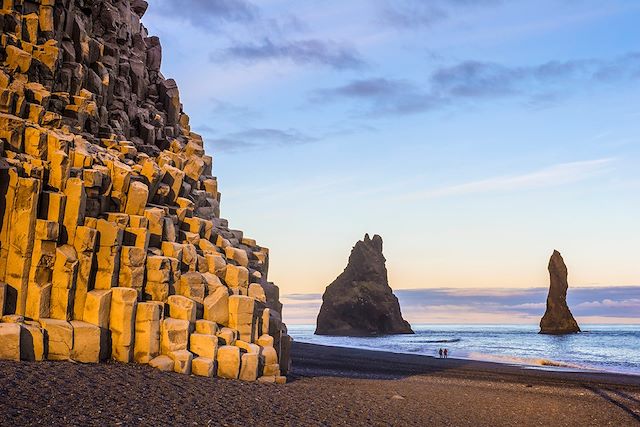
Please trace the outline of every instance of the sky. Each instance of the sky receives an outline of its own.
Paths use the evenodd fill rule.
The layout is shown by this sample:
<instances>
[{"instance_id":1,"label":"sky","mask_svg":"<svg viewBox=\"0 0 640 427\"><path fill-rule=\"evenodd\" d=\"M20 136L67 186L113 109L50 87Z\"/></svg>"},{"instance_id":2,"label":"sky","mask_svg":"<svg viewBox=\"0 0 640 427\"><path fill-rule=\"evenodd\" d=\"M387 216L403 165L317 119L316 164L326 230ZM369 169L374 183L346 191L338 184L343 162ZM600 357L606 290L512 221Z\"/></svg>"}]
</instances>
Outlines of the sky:
<instances>
[{"instance_id":1,"label":"sky","mask_svg":"<svg viewBox=\"0 0 640 427\"><path fill-rule=\"evenodd\" d=\"M532 289L548 286L547 262L554 248L561 251L567 263L572 288L640 285L640 168L640 2L633 0L355 0L349 1L237 0L152 0L143 21L152 35L159 35L163 46L162 74L177 81L193 130L203 135L222 194L222 217L271 250L269 278L281 287L281 295L318 295L343 271L353 244L367 233L382 235L390 283L395 290L440 290Z\"/></svg>"},{"instance_id":2,"label":"sky","mask_svg":"<svg viewBox=\"0 0 640 427\"><path fill-rule=\"evenodd\" d=\"M413 324L538 324L545 311L548 288L438 288L403 290L396 290L403 317ZM570 290L567 300L572 313L580 325L601 324L640 324L640 286L600 287L577 287ZM292 325L305 325L314 324L322 302L322 294L287 294L282 299L286 321Z\"/></svg>"}]
</instances>

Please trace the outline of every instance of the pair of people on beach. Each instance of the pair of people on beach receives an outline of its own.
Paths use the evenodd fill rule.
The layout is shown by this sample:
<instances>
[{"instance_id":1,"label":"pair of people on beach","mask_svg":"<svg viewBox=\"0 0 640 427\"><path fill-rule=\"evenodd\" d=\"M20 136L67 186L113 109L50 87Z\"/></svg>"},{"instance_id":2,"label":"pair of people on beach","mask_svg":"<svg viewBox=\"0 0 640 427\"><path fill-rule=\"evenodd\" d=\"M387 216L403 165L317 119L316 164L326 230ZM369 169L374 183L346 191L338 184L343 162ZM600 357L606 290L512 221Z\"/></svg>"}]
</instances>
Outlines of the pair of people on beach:
<instances>
[{"instance_id":1,"label":"pair of people on beach","mask_svg":"<svg viewBox=\"0 0 640 427\"><path fill-rule=\"evenodd\" d=\"M439 348L439 357L442 358L448 358L448 349Z\"/></svg>"}]
</instances>

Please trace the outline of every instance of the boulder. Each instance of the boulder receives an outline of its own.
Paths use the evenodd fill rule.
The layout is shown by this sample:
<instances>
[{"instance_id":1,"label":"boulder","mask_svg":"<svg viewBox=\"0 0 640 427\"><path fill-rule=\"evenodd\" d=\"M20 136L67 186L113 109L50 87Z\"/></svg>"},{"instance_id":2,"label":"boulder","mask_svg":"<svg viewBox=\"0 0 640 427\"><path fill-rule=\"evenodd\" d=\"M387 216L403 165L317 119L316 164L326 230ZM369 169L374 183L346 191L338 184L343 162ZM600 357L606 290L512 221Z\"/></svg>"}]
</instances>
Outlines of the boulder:
<instances>
[{"instance_id":1,"label":"boulder","mask_svg":"<svg viewBox=\"0 0 640 427\"><path fill-rule=\"evenodd\" d=\"M172 295L168 297L169 317L177 319L185 320L191 323L195 323L196 319L196 303L192 300L186 297L179 295Z\"/></svg>"},{"instance_id":2,"label":"boulder","mask_svg":"<svg viewBox=\"0 0 640 427\"><path fill-rule=\"evenodd\" d=\"M280 369L279 364L275 363L276 364L269 364L265 363L263 370L263 375L268 376L280 376Z\"/></svg>"},{"instance_id":3,"label":"boulder","mask_svg":"<svg viewBox=\"0 0 640 427\"><path fill-rule=\"evenodd\" d=\"M196 320L196 325L195 329L196 333L208 335L216 335L218 332L218 327L217 323L202 319Z\"/></svg>"},{"instance_id":4,"label":"boulder","mask_svg":"<svg viewBox=\"0 0 640 427\"><path fill-rule=\"evenodd\" d=\"M323 296L323 302L317 320L316 335L362 336L373 336L393 334L409 334L413 333L409 323L402 318L399 303L388 283L385 259L382 252L383 246L382 238L376 234L372 240L367 233L363 240L356 243L350 255L348 264L343 273L331 284L327 287Z\"/></svg>"},{"instance_id":5,"label":"boulder","mask_svg":"<svg viewBox=\"0 0 640 427\"><path fill-rule=\"evenodd\" d=\"M225 282L229 287L234 288L247 288L249 284L249 279L248 268L241 266L237 266L230 264L228 264L225 269L225 274L224 278Z\"/></svg>"},{"instance_id":6,"label":"boulder","mask_svg":"<svg viewBox=\"0 0 640 427\"><path fill-rule=\"evenodd\" d=\"M265 364L270 365L278 364L278 356L276 350L271 346L266 346L261 349L261 354L265 360Z\"/></svg>"},{"instance_id":7,"label":"boulder","mask_svg":"<svg viewBox=\"0 0 640 427\"><path fill-rule=\"evenodd\" d=\"M50 303L52 287L52 283L46 283L42 284L36 283L30 283L28 286L25 313L26 317L36 320L43 318L50 318Z\"/></svg>"},{"instance_id":8,"label":"boulder","mask_svg":"<svg viewBox=\"0 0 640 427\"><path fill-rule=\"evenodd\" d=\"M237 379L240 373L240 367L241 359L240 350L238 347L225 345L219 348L217 354L217 376L222 378Z\"/></svg>"},{"instance_id":9,"label":"boulder","mask_svg":"<svg viewBox=\"0 0 640 427\"><path fill-rule=\"evenodd\" d=\"M109 290L95 290L88 292L85 301L84 310L82 320L102 328L108 328L110 319L111 305L112 292L110 288Z\"/></svg>"},{"instance_id":10,"label":"boulder","mask_svg":"<svg viewBox=\"0 0 640 427\"><path fill-rule=\"evenodd\" d=\"M161 355L156 357L149 362L149 366L160 370L164 372L170 372L174 370L174 362L169 356L165 355Z\"/></svg>"},{"instance_id":11,"label":"boulder","mask_svg":"<svg viewBox=\"0 0 640 427\"><path fill-rule=\"evenodd\" d=\"M21 325L20 334L20 359L27 361L41 361L45 359L46 345L45 334L39 323L34 321L32 322L27 321Z\"/></svg>"},{"instance_id":12,"label":"boulder","mask_svg":"<svg viewBox=\"0 0 640 427\"><path fill-rule=\"evenodd\" d=\"M197 272L189 272L181 275L179 283L176 286L176 293L201 304L204 302L205 294L205 281L202 274Z\"/></svg>"},{"instance_id":13,"label":"boulder","mask_svg":"<svg viewBox=\"0 0 640 427\"><path fill-rule=\"evenodd\" d=\"M48 345L47 360L69 360L71 356L71 352L73 348L73 329L72 324L64 320L52 319L40 319L40 324L45 331L48 338Z\"/></svg>"},{"instance_id":14,"label":"boulder","mask_svg":"<svg viewBox=\"0 0 640 427\"><path fill-rule=\"evenodd\" d=\"M272 336L265 334L260 336L256 342L259 346L264 347L273 347L274 340Z\"/></svg>"},{"instance_id":15,"label":"boulder","mask_svg":"<svg viewBox=\"0 0 640 427\"><path fill-rule=\"evenodd\" d=\"M229 296L229 327L238 331L239 333L239 338L248 342L252 342L254 340L253 331L254 316L256 301L254 298L248 296L236 295Z\"/></svg>"},{"instance_id":16,"label":"boulder","mask_svg":"<svg viewBox=\"0 0 640 427\"><path fill-rule=\"evenodd\" d=\"M208 358L202 357L197 357L192 360L192 374L194 375L208 377L212 377L215 371L214 360Z\"/></svg>"},{"instance_id":17,"label":"boulder","mask_svg":"<svg viewBox=\"0 0 640 427\"><path fill-rule=\"evenodd\" d=\"M204 299L204 319L223 325L228 325L229 321L229 299L228 290L225 286L215 289L213 293Z\"/></svg>"},{"instance_id":18,"label":"boulder","mask_svg":"<svg viewBox=\"0 0 640 427\"><path fill-rule=\"evenodd\" d=\"M169 318L163 319L161 330L161 353L167 355L174 351L182 350L186 350L188 346L190 325L190 322L186 320L181 320Z\"/></svg>"},{"instance_id":19,"label":"boulder","mask_svg":"<svg viewBox=\"0 0 640 427\"><path fill-rule=\"evenodd\" d=\"M241 358L241 368L239 376L239 379L245 381L256 381L258 376L259 366L259 353L244 353Z\"/></svg>"},{"instance_id":20,"label":"boulder","mask_svg":"<svg viewBox=\"0 0 640 427\"><path fill-rule=\"evenodd\" d=\"M190 335L189 347L189 351L194 354L198 356L207 358L215 360L216 353L218 346L218 338L214 335L209 335L194 333Z\"/></svg>"},{"instance_id":21,"label":"boulder","mask_svg":"<svg viewBox=\"0 0 640 427\"><path fill-rule=\"evenodd\" d=\"M112 289L112 294L110 312L110 320L109 327L111 332L112 348L112 359L126 363L131 362L133 357L135 326L135 318L137 303L137 293L135 289L118 287Z\"/></svg>"},{"instance_id":22,"label":"boulder","mask_svg":"<svg viewBox=\"0 0 640 427\"><path fill-rule=\"evenodd\" d=\"M0 344L0 360L9 360L20 361L20 354L21 356L20 348L21 328L19 324L13 323L0 323Z\"/></svg>"},{"instance_id":23,"label":"boulder","mask_svg":"<svg viewBox=\"0 0 640 427\"><path fill-rule=\"evenodd\" d=\"M87 363L97 363L106 358L108 342L104 337L99 327L86 322L74 320L70 322L73 329L73 346L71 352L71 359L78 362Z\"/></svg>"},{"instance_id":24,"label":"boulder","mask_svg":"<svg viewBox=\"0 0 640 427\"><path fill-rule=\"evenodd\" d=\"M259 301L265 303L266 303L266 295L264 291L264 289L261 284L255 283L253 283L249 285L248 292L248 296L254 298Z\"/></svg>"},{"instance_id":25,"label":"boulder","mask_svg":"<svg viewBox=\"0 0 640 427\"><path fill-rule=\"evenodd\" d=\"M148 363L154 358L160 354L160 330L162 315L162 304L154 302L138 303L136 312L135 325L134 362L143 364Z\"/></svg>"},{"instance_id":26,"label":"boulder","mask_svg":"<svg viewBox=\"0 0 640 427\"><path fill-rule=\"evenodd\" d=\"M219 332L215 335L225 343L223 344L230 345L234 345L237 338L237 333L236 331L232 329L227 327L223 327L218 331Z\"/></svg>"},{"instance_id":27,"label":"boulder","mask_svg":"<svg viewBox=\"0 0 640 427\"><path fill-rule=\"evenodd\" d=\"M191 374L191 368L193 356L189 351L185 350L178 350L169 353L169 357L174 361L174 372L189 375Z\"/></svg>"}]
</instances>

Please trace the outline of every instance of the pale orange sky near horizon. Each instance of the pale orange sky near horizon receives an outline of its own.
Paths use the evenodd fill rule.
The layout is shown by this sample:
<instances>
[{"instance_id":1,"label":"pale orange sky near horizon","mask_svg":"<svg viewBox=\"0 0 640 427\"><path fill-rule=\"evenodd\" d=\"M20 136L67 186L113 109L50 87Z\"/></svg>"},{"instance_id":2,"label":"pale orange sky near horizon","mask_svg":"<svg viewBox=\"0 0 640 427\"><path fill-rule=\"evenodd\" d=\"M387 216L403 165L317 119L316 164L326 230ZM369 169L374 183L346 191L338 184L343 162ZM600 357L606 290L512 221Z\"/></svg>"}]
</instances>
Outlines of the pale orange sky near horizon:
<instances>
[{"instance_id":1,"label":"pale orange sky near horizon","mask_svg":"<svg viewBox=\"0 0 640 427\"><path fill-rule=\"evenodd\" d=\"M413 325L420 324L521 324L538 325L546 307L547 288L543 287L522 289L512 288L451 288L408 290L394 290L399 302L403 317ZM567 301L574 316L580 325L601 324L640 324L640 286L628 286L626 287L574 287L569 289ZM322 295L318 292L313 294L286 294L281 296L281 301L284 305L283 316L286 323L293 325L314 324L322 303Z\"/></svg>"},{"instance_id":2,"label":"pale orange sky near horizon","mask_svg":"<svg viewBox=\"0 0 640 427\"><path fill-rule=\"evenodd\" d=\"M450 288L523 288L548 286L549 280L547 265L553 249L513 247L502 252L482 250L481 245L469 245L465 248L431 248L427 246L421 252L412 245L405 245L397 239L389 238L385 240L384 250L390 285L393 289ZM344 247L334 252L329 250L299 251L284 242L279 250L270 249L270 279L280 287L281 294L322 292L346 267L352 244L345 242ZM635 285L640 284L640 269L634 264L633 253L618 257L615 263L611 261L611 248L580 247L580 242L563 246L570 248L566 251L560 249L568 268L570 287ZM304 256L313 253L313 257ZM602 258L608 262L598 261Z\"/></svg>"},{"instance_id":3,"label":"pale orange sky near horizon","mask_svg":"<svg viewBox=\"0 0 640 427\"><path fill-rule=\"evenodd\" d=\"M484 311L469 307L450 305L452 306L429 307L423 310L408 309L401 304L403 318L414 325L419 324L523 324L538 325L544 308L540 309L541 315L531 315L515 312L510 313L498 312L493 312L489 309ZM315 325L321 303L320 299L313 301L317 306L310 309L308 305L300 307L295 300L285 297L282 301L284 305L283 320L289 325ZM574 316L579 324L588 329L588 325L599 324L640 324L640 317L606 316L598 316L594 315L580 316Z\"/></svg>"}]
</instances>

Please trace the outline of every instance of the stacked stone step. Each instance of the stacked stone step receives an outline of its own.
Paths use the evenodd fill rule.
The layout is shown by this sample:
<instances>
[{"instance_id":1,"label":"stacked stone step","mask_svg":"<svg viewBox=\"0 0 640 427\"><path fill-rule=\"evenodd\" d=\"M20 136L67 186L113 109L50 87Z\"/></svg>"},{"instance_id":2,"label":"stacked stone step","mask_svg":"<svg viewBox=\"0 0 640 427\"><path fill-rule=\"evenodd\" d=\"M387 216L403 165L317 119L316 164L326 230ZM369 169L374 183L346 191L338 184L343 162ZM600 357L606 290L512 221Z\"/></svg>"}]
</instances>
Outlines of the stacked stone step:
<instances>
[{"instance_id":1,"label":"stacked stone step","mask_svg":"<svg viewBox=\"0 0 640 427\"><path fill-rule=\"evenodd\" d=\"M0 12L0 340L0 358L18 360L73 360L91 364L109 359L146 364L165 370L254 381L285 382L291 341L282 322L277 287L268 281L269 252L219 217L220 195L211 157L205 155L203 139L190 130L189 118L182 110L177 85L160 74L161 50L158 38L150 37L140 20L148 5L143 0L67 0L3 0Z\"/></svg>"}]
</instances>

